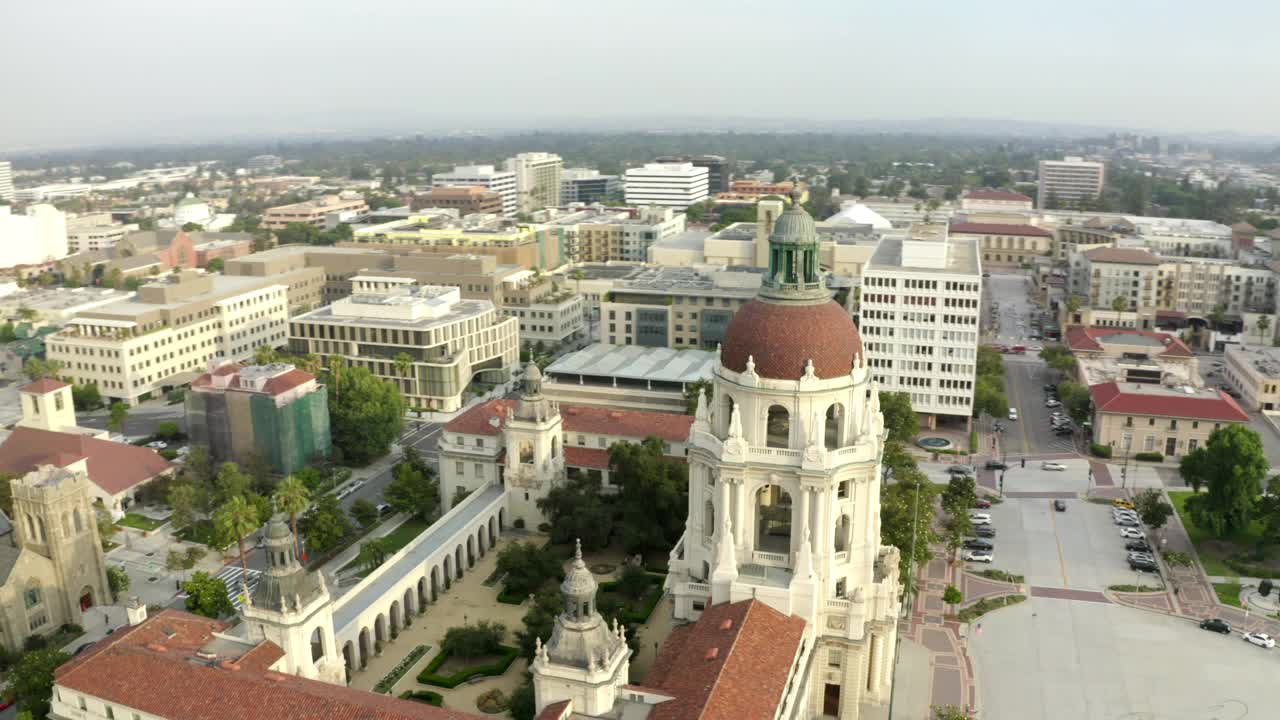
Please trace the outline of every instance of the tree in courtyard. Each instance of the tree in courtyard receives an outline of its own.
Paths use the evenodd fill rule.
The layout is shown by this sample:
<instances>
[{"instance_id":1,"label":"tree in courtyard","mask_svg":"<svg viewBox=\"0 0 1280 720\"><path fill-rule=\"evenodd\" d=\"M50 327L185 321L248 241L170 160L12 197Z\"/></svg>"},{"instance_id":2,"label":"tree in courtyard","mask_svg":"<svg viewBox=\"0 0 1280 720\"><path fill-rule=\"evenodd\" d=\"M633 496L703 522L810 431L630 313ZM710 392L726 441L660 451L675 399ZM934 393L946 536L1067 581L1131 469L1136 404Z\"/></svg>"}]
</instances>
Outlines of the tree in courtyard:
<instances>
[{"instance_id":1,"label":"tree in courtyard","mask_svg":"<svg viewBox=\"0 0 1280 720\"><path fill-rule=\"evenodd\" d=\"M687 509L688 470L686 462L665 456L667 444L660 438L651 435L641 443L615 443L609 448L611 482L620 488L615 502L622 518L618 527L626 552L643 552L670 547L684 530L684 521Z\"/></svg>"},{"instance_id":2,"label":"tree in courtyard","mask_svg":"<svg viewBox=\"0 0 1280 720\"><path fill-rule=\"evenodd\" d=\"M303 532L306 536L308 547L315 552L323 554L336 547L353 531L351 522L334 494L328 493L317 498L313 508L299 521Z\"/></svg>"},{"instance_id":3,"label":"tree in courtyard","mask_svg":"<svg viewBox=\"0 0 1280 720\"><path fill-rule=\"evenodd\" d=\"M178 548L171 548L166 556L165 567L171 572L182 572L182 582L186 581L186 572L192 569L206 555L206 551L201 547L193 546L184 551Z\"/></svg>"},{"instance_id":4,"label":"tree in courtyard","mask_svg":"<svg viewBox=\"0 0 1280 720\"><path fill-rule=\"evenodd\" d=\"M561 562L553 549L529 542L523 543L516 542L506 546L500 550L497 561L497 572L503 577L504 594L522 596L536 591L549 579L554 577L560 572Z\"/></svg>"},{"instance_id":5,"label":"tree in courtyard","mask_svg":"<svg viewBox=\"0 0 1280 720\"><path fill-rule=\"evenodd\" d=\"M183 590L187 594L186 605L187 610L196 614L215 619L234 613L234 607L230 599L227 587L221 579L212 576L202 571L193 574L191 578L183 584Z\"/></svg>"},{"instance_id":6,"label":"tree in courtyard","mask_svg":"<svg viewBox=\"0 0 1280 720\"><path fill-rule=\"evenodd\" d=\"M109 416L107 424L107 428L114 432L123 432L129 413L129 407L125 402L117 401L112 403L109 409Z\"/></svg>"},{"instance_id":7,"label":"tree in courtyard","mask_svg":"<svg viewBox=\"0 0 1280 720\"><path fill-rule=\"evenodd\" d=\"M14 703L20 711L30 713L31 717L42 720L48 716L54 678L54 670L71 659L70 655L55 648L32 650L23 654L8 675L4 695Z\"/></svg>"},{"instance_id":8,"label":"tree in courtyard","mask_svg":"<svg viewBox=\"0 0 1280 720\"><path fill-rule=\"evenodd\" d=\"M1224 537L1247 527L1262 490L1262 482L1269 468L1258 433L1246 425L1232 424L1213 431L1206 445L1183 456L1179 468L1182 479L1199 493L1187 500L1187 508L1194 523L1219 537ZM1203 486L1205 493L1198 492Z\"/></svg>"},{"instance_id":9,"label":"tree in courtyard","mask_svg":"<svg viewBox=\"0 0 1280 720\"><path fill-rule=\"evenodd\" d=\"M367 528L373 525L378 519L378 511L375 505L371 501L366 498L358 498L351 506L349 512L353 519L363 528Z\"/></svg>"},{"instance_id":10,"label":"tree in courtyard","mask_svg":"<svg viewBox=\"0 0 1280 720\"><path fill-rule=\"evenodd\" d=\"M499 651L506 634L506 628L502 624L489 621L481 621L476 623L449 628L441 643L441 649L452 656L467 659L493 654Z\"/></svg>"},{"instance_id":11,"label":"tree in courtyard","mask_svg":"<svg viewBox=\"0 0 1280 720\"><path fill-rule=\"evenodd\" d=\"M408 352L401 352L396 354L393 360L398 374L402 377L406 378L410 377L413 366L413 358Z\"/></svg>"},{"instance_id":12,"label":"tree in courtyard","mask_svg":"<svg viewBox=\"0 0 1280 720\"><path fill-rule=\"evenodd\" d=\"M401 432L405 410L404 400L395 384L381 380L361 366L333 374L332 382L328 383L330 420L333 442L341 451L343 460L349 464L362 465L387 453L391 444Z\"/></svg>"},{"instance_id":13,"label":"tree in courtyard","mask_svg":"<svg viewBox=\"0 0 1280 720\"><path fill-rule=\"evenodd\" d=\"M917 416L912 408L909 394L902 392L894 392L880 391L879 396L879 401L889 439L907 443L919 432L919 422Z\"/></svg>"},{"instance_id":14,"label":"tree in courtyard","mask_svg":"<svg viewBox=\"0 0 1280 720\"><path fill-rule=\"evenodd\" d=\"M131 578L123 567L112 565L107 568L107 575L109 590L111 593L113 601L117 601L121 594L127 592L131 584Z\"/></svg>"},{"instance_id":15,"label":"tree in courtyard","mask_svg":"<svg viewBox=\"0 0 1280 720\"><path fill-rule=\"evenodd\" d=\"M430 520L439 506L439 486L432 471L424 465L407 461L402 461L393 467L393 478L384 491L384 499L395 511L405 513L426 520Z\"/></svg>"},{"instance_id":16,"label":"tree in courtyard","mask_svg":"<svg viewBox=\"0 0 1280 720\"><path fill-rule=\"evenodd\" d=\"M948 585L944 590L942 600L948 605L955 606L963 601L963 596L960 590L955 585Z\"/></svg>"},{"instance_id":17,"label":"tree in courtyard","mask_svg":"<svg viewBox=\"0 0 1280 720\"><path fill-rule=\"evenodd\" d=\"M368 573L380 566L391 552L390 542L386 537L381 538L375 538L361 543L356 560L357 564Z\"/></svg>"},{"instance_id":18,"label":"tree in courtyard","mask_svg":"<svg viewBox=\"0 0 1280 720\"><path fill-rule=\"evenodd\" d=\"M177 529L181 530L192 527L195 523L199 505L198 491L193 482L188 480L182 480L171 484L166 502L171 509L170 523Z\"/></svg>"},{"instance_id":19,"label":"tree in courtyard","mask_svg":"<svg viewBox=\"0 0 1280 720\"><path fill-rule=\"evenodd\" d=\"M1173 507L1165 501L1162 492L1153 488L1148 488L1137 495L1134 501L1135 506L1144 524L1154 529L1158 530L1163 527L1174 512Z\"/></svg>"},{"instance_id":20,"label":"tree in courtyard","mask_svg":"<svg viewBox=\"0 0 1280 720\"><path fill-rule=\"evenodd\" d=\"M246 474L240 471L239 466L233 462L225 462L219 466L214 482L218 504L225 504L235 497L246 498L251 491L252 479Z\"/></svg>"},{"instance_id":21,"label":"tree in courtyard","mask_svg":"<svg viewBox=\"0 0 1280 720\"><path fill-rule=\"evenodd\" d=\"M83 385L72 385L72 392L73 406L78 411L86 411L100 408L103 404L102 398L98 386L94 383L88 383Z\"/></svg>"},{"instance_id":22,"label":"tree in courtyard","mask_svg":"<svg viewBox=\"0 0 1280 720\"><path fill-rule=\"evenodd\" d=\"M1271 322L1270 316L1265 314L1260 314L1255 322L1255 326L1260 337L1265 341L1266 339L1268 329L1270 328Z\"/></svg>"},{"instance_id":23,"label":"tree in courtyard","mask_svg":"<svg viewBox=\"0 0 1280 720\"><path fill-rule=\"evenodd\" d=\"M254 352L254 365L266 365L278 362L280 357L279 353L274 347L265 344L256 348Z\"/></svg>"},{"instance_id":24,"label":"tree in courtyard","mask_svg":"<svg viewBox=\"0 0 1280 720\"><path fill-rule=\"evenodd\" d=\"M247 575L247 559L244 538L258 528L263 523L256 507L242 494L227 499L215 513L213 519L215 527L223 542L229 543L234 541L237 545L242 569Z\"/></svg>"},{"instance_id":25,"label":"tree in courtyard","mask_svg":"<svg viewBox=\"0 0 1280 720\"><path fill-rule=\"evenodd\" d=\"M528 610L523 618L523 629L516 632L519 646L523 655L528 659L533 660L537 639L549 640L555 625L555 619L564 609L562 596L558 591L550 589L537 594L532 601Z\"/></svg>"},{"instance_id":26,"label":"tree in courtyard","mask_svg":"<svg viewBox=\"0 0 1280 720\"><path fill-rule=\"evenodd\" d=\"M1075 295L1070 295L1066 300L1065 305L1067 316L1067 323L1073 322L1075 316L1080 310L1082 305L1082 301L1080 297Z\"/></svg>"},{"instance_id":27,"label":"tree in courtyard","mask_svg":"<svg viewBox=\"0 0 1280 720\"><path fill-rule=\"evenodd\" d=\"M600 549L607 544L612 523L612 509L601 495L601 479L587 475L581 475L551 488L546 496L536 502L551 527L552 542L559 544L571 542L576 538L581 539L583 547L588 550Z\"/></svg>"},{"instance_id":28,"label":"tree in courtyard","mask_svg":"<svg viewBox=\"0 0 1280 720\"><path fill-rule=\"evenodd\" d=\"M297 520L299 515L306 510L310 503L310 492L306 486L296 475L290 475L278 485L273 496L276 508L280 511L289 514L290 524L295 540L295 552L298 558L303 558L300 543Z\"/></svg>"}]
</instances>

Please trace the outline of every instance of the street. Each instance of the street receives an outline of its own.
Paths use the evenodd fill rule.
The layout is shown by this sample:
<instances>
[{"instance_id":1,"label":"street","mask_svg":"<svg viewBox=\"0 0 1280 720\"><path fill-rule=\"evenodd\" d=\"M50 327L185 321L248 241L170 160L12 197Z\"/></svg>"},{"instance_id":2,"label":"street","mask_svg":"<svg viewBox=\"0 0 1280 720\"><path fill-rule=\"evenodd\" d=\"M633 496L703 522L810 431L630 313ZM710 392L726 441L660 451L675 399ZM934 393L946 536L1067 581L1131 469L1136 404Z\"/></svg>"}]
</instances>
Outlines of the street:
<instances>
[{"instance_id":1,"label":"street","mask_svg":"<svg viewBox=\"0 0 1280 720\"><path fill-rule=\"evenodd\" d=\"M185 412L183 403L170 404L161 399L147 402L130 408L122 431L128 438L140 438L152 435L160 424L166 422L175 422L185 433ZM80 426L106 430L109 419L109 409L103 408L95 411L77 412L77 422Z\"/></svg>"}]
</instances>

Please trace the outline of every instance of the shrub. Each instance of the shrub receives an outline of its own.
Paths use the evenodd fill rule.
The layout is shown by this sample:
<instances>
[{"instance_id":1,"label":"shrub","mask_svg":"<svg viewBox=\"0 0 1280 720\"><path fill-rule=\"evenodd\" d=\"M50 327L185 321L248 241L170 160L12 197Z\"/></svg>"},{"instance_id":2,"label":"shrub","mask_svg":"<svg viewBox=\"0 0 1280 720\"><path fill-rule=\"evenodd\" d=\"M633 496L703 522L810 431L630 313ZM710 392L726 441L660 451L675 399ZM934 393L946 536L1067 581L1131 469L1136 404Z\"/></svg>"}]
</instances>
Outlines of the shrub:
<instances>
[{"instance_id":1,"label":"shrub","mask_svg":"<svg viewBox=\"0 0 1280 720\"><path fill-rule=\"evenodd\" d=\"M984 569L979 572L980 575L986 578L994 580L1018 584L1024 583L1024 576L996 569Z\"/></svg>"},{"instance_id":2,"label":"shrub","mask_svg":"<svg viewBox=\"0 0 1280 720\"><path fill-rule=\"evenodd\" d=\"M1139 461L1158 462L1163 462L1164 458L1163 454L1159 452L1142 452L1135 454L1134 458Z\"/></svg>"},{"instance_id":3,"label":"shrub","mask_svg":"<svg viewBox=\"0 0 1280 720\"><path fill-rule=\"evenodd\" d=\"M969 622L991 611L1005 606L1019 603L1027 599L1022 595L1010 595L992 598L983 598L973 605L960 611L956 616L961 622Z\"/></svg>"},{"instance_id":4,"label":"shrub","mask_svg":"<svg viewBox=\"0 0 1280 720\"><path fill-rule=\"evenodd\" d=\"M443 698L441 694L433 691L418 691L413 690L404 692L399 695L400 699L426 703L438 707L443 707Z\"/></svg>"},{"instance_id":5,"label":"shrub","mask_svg":"<svg viewBox=\"0 0 1280 720\"><path fill-rule=\"evenodd\" d=\"M177 450L168 449L164 449L159 451L159 455L165 459L169 461L175 460L178 456Z\"/></svg>"},{"instance_id":6,"label":"shrub","mask_svg":"<svg viewBox=\"0 0 1280 720\"><path fill-rule=\"evenodd\" d=\"M476 700L476 707L482 712L489 714L494 714L503 712L508 709L509 705L508 699L500 689L494 688L480 695Z\"/></svg>"},{"instance_id":7,"label":"shrub","mask_svg":"<svg viewBox=\"0 0 1280 720\"><path fill-rule=\"evenodd\" d=\"M975 429L970 433L969 444L969 454L977 454L979 446L978 433Z\"/></svg>"},{"instance_id":8,"label":"shrub","mask_svg":"<svg viewBox=\"0 0 1280 720\"><path fill-rule=\"evenodd\" d=\"M523 518L518 518L513 522L513 526L517 529L525 529L525 522Z\"/></svg>"},{"instance_id":9,"label":"shrub","mask_svg":"<svg viewBox=\"0 0 1280 720\"><path fill-rule=\"evenodd\" d=\"M495 653L502 647L501 643L505 637L506 629L504 625L487 621L481 621L475 624L449 628L441 644L442 654L446 653L463 658L472 658Z\"/></svg>"},{"instance_id":10,"label":"shrub","mask_svg":"<svg viewBox=\"0 0 1280 720\"><path fill-rule=\"evenodd\" d=\"M447 688L453 688L474 677L481 676L498 676L503 675L520 653L519 649L508 646L500 646L494 654L498 654L499 658L491 663L466 668L448 676L437 675L436 671L450 658L450 653L444 649L437 655L417 677L419 683Z\"/></svg>"},{"instance_id":11,"label":"shrub","mask_svg":"<svg viewBox=\"0 0 1280 720\"><path fill-rule=\"evenodd\" d=\"M374 688L374 693L388 693L410 668L424 656L429 649L428 645L418 645L405 656L397 665L380 680Z\"/></svg>"},{"instance_id":12,"label":"shrub","mask_svg":"<svg viewBox=\"0 0 1280 720\"><path fill-rule=\"evenodd\" d=\"M1111 447L1097 443L1090 443L1090 453L1096 457L1107 459L1112 457L1112 451Z\"/></svg>"},{"instance_id":13,"label":"shrub","mask_svg":"<svg viewBox=\"0 0 1280 720\"><path fill-rule=\"evenodd\" d=\"M641 599L651 586L652 582L650 577L643 568L633 565L626 565L616 585L619 592L633 599Z\"/></svg>"}]
</instances>

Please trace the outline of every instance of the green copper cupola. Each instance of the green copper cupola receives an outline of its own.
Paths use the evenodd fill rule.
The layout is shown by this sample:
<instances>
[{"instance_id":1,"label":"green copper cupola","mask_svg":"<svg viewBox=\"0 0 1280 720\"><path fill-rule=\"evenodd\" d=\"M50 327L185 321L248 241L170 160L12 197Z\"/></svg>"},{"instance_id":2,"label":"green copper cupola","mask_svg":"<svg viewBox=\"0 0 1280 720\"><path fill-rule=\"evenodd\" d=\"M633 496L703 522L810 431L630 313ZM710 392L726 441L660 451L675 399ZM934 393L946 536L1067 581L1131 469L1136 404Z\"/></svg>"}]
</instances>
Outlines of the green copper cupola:
<instances>
[{"instance_id":1,"label":"green copper cupola","mask_svg":"<svg viewBox=\"0 0 1280 720\"><path fill-rule=\"evenodd\" d=\"M791 204L778 218L769 237L769 269L760 294L763 299L782 301L825 301L831 298L824 285L819 266L819 241L814 220L800 204L801 192L798 188L793 190Z\"/></svg>"}]
</instances>

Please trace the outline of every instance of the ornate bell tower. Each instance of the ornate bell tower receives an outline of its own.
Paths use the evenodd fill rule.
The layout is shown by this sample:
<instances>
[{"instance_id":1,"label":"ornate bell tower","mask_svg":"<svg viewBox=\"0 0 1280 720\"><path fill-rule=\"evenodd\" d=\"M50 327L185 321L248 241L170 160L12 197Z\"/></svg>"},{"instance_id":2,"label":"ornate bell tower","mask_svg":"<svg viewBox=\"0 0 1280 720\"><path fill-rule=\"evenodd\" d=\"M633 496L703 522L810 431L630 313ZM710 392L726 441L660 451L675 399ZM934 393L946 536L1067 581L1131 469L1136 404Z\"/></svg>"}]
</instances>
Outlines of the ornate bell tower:
<instances>
[{"instance_id":1,"label":"ornate bell tower","mask_svg":"<svg viewBox=\"0 0 1280 720\"><path fill-rule=\"evenodd\" d=\"M510 411L503 430L506 453L504 468L505 483L508 488L509 508L513 519L523 518L528 527L535 527L544 520L536 505L537 500L546 496L553 485L564 477L564 463L562 443L562 420L557 403L548 400L541 394L542 374L535 364L531 363L526 366L521 396L514 409Z\"/></svg>"}]
</instances>

